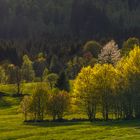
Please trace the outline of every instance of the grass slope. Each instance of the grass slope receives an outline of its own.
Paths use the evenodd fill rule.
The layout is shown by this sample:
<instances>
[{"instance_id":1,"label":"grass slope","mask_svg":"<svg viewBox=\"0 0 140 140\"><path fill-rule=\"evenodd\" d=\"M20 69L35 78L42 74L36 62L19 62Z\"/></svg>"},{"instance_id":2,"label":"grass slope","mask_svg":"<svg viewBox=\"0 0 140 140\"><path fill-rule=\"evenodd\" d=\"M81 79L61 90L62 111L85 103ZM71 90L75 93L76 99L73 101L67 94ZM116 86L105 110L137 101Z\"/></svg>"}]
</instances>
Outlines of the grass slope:
<instances>
[{"instance_id":1,"label":"grass slope","mask_svg":"<svg viewBox=\"0 0 140 140\"><path fill-rule=\"evenodd\" d=\"M0 98L0 140L140 140L140 122L139 120L127 121L110 121L106 122L102 121L92 122L94 123L86 122L74 122L56 123L52 122L32 123L28 124L24 123L23 124L22 115L18 113L18 109L19 99L8 95Z\"/></svg>"}]
</instances>

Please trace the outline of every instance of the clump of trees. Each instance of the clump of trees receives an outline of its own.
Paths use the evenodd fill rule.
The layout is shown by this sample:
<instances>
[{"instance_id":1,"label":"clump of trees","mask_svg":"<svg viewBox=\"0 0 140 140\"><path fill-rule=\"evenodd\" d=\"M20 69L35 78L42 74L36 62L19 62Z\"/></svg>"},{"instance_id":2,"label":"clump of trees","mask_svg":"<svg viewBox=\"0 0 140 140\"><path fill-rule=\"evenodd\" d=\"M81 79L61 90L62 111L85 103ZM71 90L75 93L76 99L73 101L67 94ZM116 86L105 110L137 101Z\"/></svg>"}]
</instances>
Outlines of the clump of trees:
<instances>
[{"instance_id":1,"label":"clump of trees","mask_svg":"<svg viewBox=\"0 0 140 140\"><path fill-rule=\"evenodd\" d=\"M48 91L45 84L38 84L35 89L33 94L30 96L24 96L24 97L21 103L21 110L24 115L24 120L26 121L30 120L37 121L43 121L46 115L51 115L54 121L57 119L63 119L63 117L68 110L68 108L70 105L70 98L69 94L65 91L61 91L57 89L49 90Z\"/></svg>"},{"instance_id":2,"label":"clump of trees","mask_svg":"<svg viewBox=\"0 0 140 140\"><path fill-rule=\"evenodd\" d=\"M97 64L93 67L87 67L83 68L76 78L74 86L74 92L77 99L81 101L81 106L83 106L89 118L89 120L91 120L95 119L97 112L102 112L102 115L105 120L109 120L109 114L111 114L117 119L121 118L122 119L126 119L139 118L140 116L140 91L139 87L140 79L140 64L139 60L140 54L140 50L139 46L135 46L133 50L131 51L130 51L129 55L122 58L121 59L116 65L105 63L107 64Z\"/></svg>"}]
</instances>

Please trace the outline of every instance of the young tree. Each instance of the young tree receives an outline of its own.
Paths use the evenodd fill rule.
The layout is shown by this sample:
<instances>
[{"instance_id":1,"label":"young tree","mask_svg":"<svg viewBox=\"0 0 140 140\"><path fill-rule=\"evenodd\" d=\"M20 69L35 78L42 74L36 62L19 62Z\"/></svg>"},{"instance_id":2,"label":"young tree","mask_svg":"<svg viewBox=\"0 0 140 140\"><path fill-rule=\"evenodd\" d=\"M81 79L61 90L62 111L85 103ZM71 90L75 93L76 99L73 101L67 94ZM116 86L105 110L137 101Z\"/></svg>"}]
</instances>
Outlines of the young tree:
<instances>
[{"instance_id":1,"label":"young tree","mask_svg":"<svg viewBox=\"0 0 140 140\"><path fill-rule=\"evenodd\" d=\"M27 55L24 55L23 58L23 63L21 68L22 74L22 80L25 80L26 82L30 82L34 80L35 75L35 71L34 73L32 62Z\"/></svg>"},{"instance_id":2,"label":"young tree","mask_svg":"<svg viewBox=\"0 0 140 140\"><path fill-rule=\"evenodd\" d=\"M120 49L119 51L118 46L114 40L112 40L106 44L101 51L101 55L100 53L98 57L99 63L104 64L105 64L105 63L114 65L120 60L121 56Z\"/></svg>"},{"instance_id":3,"label":"young tree","mask_svg":"<svg viewBox=\"0 0 140 140\"><path fill-rule=\"evenodd\" d=\"M70 104L70 98L69 94L65 91L60 91L55 89L50 95L50 97L48 105L48 110L50 115L52 115L54 121L55 120L56 120L57 117L60 121L63 117L66 110L67 111L68 108Z\"/></svg>"},{"instance_id":4,"label":"young tree","mask_svg":"<svg viewBox=\"0 0 140 140\"><path fill-rule=\"evenodd\" d=\"M45 75L47 77L43 77L45 83L46 81L48 83L50 88L52 89L56 86L59 76L58 75L54 73L49 73L51 74Z\"/></svg>"},{"instance_id":5,"label":"young tree","mask_svg":"<svg viewBox=\"0 0 140 140\"><path fill-rule=\"evenodd\" d=\"M94 72L92 68L90 67L86 67L85 69L84 67L78 75L75 81L74 86L74 91L76 98L80 104L80 105L84 107L85 110L90 121L94 120L96 116L96 112L97 100L97 96L96 91L94 87L95 87L94 84L95 86L94 78L95 80L94 76Z\"/></svg>"},{"instance_id":6,"label":"young tree","mask_svg":"<svg viewBox=\"0 0 140 140\"><path fill-rule=\"evenodd\" d=\"M42 121L44 118L44 116L47 110L46 111L47 107L49 95L48 92L45 87L44 85L40 84L38 85L36 86L38 87L36 87L31 99L31 105L30 110L34 117L34 120L37 120Z\"/></svg>"},{"instance_id":7,"label":"young tree","mask_svg":"<svg viewBox=\"0 0 140 140\"><path fill-rule=\"evenodd\" d=\"M21 110L24 116L24 121L27 121L28 120L28 116L29 116L31 109L30 111L31 107L31 97L29 96L24 96L24 97L20 104Z\"/></svg>"}]
</instances>

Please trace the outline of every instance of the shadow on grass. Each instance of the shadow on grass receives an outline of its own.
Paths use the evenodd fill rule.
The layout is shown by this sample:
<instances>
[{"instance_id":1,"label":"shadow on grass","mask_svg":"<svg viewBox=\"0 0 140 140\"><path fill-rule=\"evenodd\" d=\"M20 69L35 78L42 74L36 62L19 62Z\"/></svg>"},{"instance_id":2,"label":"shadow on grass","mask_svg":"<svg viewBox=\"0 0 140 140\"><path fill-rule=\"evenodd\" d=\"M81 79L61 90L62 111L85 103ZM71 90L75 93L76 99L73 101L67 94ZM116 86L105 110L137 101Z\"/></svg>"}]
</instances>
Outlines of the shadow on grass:
<instances>
[{"instance_id":1,"label":"shadow on grass","mask_svg":"<svg viewBox=\"0 0 140 140\"><path fill-rule=\"evenodd\" d=\"M3 109L11 107L11 106L16 104L22 100L23 96L15 96L15 94L12 94L0 92L0 109Z\"/></svg>"},{"instance_id":2,"label":"shadow on grass","mask_svg":"<svg viewBox=\"0 0 140 140\"><path fill-rule=\"evenodd\" d=\"M66 126L79 125L83 123L81 122L86 122L89 120L85 119L78 119L66 120L62 119L64 120L59 120L53 121L49 120L39 121L25 121L24 124L27 125L37 126L44 127L51 127Z\"/></svg>"},{"instance_id":3,"label":"shadow on grass","mask_svg":"<svg viewBox=\"0 0 140 140\"><path fill-rule=\"evenodd\" d=\"M0 92L0 98L5 97L3 96L7 96L7 94L2 92Z\"/></svg>"},{"instance_id":4,"label":"shadow on grass","mask_svg":"<svg viewBox=\"0 0 140 140\"><path fill-rule=\"evenodd\" d=\"M89 119L73 119L71 120L63 120L59 121L61 120L53 121L48 120L42 121L28 121L24 122L25 125L29 125L43 127L51 127L66 126L81 125L92 125L93 127L95 126L99 126L103 127L101 126L112 127L137 127L135 128L140 129L140 120L112 120L106 121L102 120L98 120L91 122L87 120Z\"/></svg>"},{"instance_id":5,"label":"shadow on grass","mask_svg":"<svg viewBox=\"0 0 140 140\"><path fill-rule=\"evenodd\" d=\"M0 97L0 109L3 109L8 108L12 106L12 104L5 99L6 98Z\"/></svg>"}]
</instances>

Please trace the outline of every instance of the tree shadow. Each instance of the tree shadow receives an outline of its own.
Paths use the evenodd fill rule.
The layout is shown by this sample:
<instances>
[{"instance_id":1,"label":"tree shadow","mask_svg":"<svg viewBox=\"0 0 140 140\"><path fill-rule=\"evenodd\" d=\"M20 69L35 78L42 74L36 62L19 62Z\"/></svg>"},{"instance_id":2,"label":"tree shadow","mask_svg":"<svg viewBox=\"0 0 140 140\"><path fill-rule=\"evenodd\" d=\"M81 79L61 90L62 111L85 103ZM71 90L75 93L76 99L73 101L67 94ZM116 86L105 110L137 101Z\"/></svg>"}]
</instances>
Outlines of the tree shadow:
<instances>
[{"instance_id":1,"label":"tree shadow","mask_svg":"<svg viewBox=\"0 0 140 140\"><path fill-rule=\"evenodd\" d=\"M103 126L118 127L140 127L140 120L135 119L131 120L123 120L119 119L121 120L115 120L103 121L105 120L100 121L96 121L91 123L91 125L96 126Z\"/></svg>"},{"instance_id":2,"label":"tree shadow","mask_svg":"<svg viewBox=\"0 0 140 140\"><path fill-rule=\"evenodd\" d=\"M28 120L30 121L25 121L24 124L27 125L37 126L44 127L52 127L67 126L78 125L82 125L82 122L86 122L89 120L85 119L77 119L67 120L63 119L61 120L51 121L51 120L37 121L32 121Z\"/></svg>"},{"instance_id":3,"label":"tree shadow","mask_svg":"<svg viewBox=\"0 0 140 140\"><path fill-rule=\"evenodd\" d=\"M109 127L118 127L122 128L125 127L123 128L128 127L135 127L136 129L140 129L140 120L112 120L106 121L102 120L98 120L90 122L89 123L88 119L73 119L71 120L65 120L61 121L63 120L59 121L60 120L54 121L47 120L43 121L30 121L24 122L25 125L29 125L43 127L53 127L66 126L81 125L92 125L94 128L94 126Z\"/></svg>"},{"instance_id":4,"label":"tree shadow","mask_svg":"<svg viewBox=\"0 0 140 140\"><path fill-rule=\"evenodd\" d=\"M7 94L3 92L0 92L0 98L5 97L3 96L7 96Z\"/></svg>"}]
</instances>

